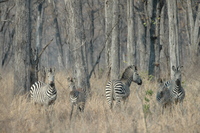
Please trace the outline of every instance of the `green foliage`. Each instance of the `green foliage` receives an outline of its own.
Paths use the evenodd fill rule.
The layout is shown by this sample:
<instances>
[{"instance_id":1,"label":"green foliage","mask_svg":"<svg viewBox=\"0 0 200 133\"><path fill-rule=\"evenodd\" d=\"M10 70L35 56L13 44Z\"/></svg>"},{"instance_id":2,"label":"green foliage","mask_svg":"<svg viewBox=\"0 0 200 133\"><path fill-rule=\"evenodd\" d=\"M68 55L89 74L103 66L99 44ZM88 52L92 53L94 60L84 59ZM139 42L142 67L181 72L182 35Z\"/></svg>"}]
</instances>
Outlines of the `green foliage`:
<instances>
[{"instance_id":1,"label":"green foliage","mask_svg":"<svg viewBox=\"0 0 200 133\"><path fill-rule=\"evenodd\" d=\"M154 77L153 75L149 75L149 78L147 78L151 81Z\"/></svg>"},{"instance_id":2,"label":"green foliage","mask_svg":"<svg viewBox=\"0 0 200 133\"><path fill-rule=\"evenodd\" d=\"M145 119L147 115L151 113L150 110L150 104L144 104L143 106L143 110L145 117Z\"/></svg>"},{"instance_id":3,"label":"green foliage","mask_svg":"<svg viewBox=\"0 0 200 133\"><path fill-rule=\"evenodd\" d=\"M145 96L145 101L147 102L151 101L146 97Z\"/></svg>"},{"instance_id":4,"label":"green foliage","mask_svg":"<svg viewBox=\"0 0 200 133\"><path fill-rule=\"evenodd\" d=\"M146 93L146 95L152 96L153 94L153 90L147 90Z\"/></svg>"}]
</instances>

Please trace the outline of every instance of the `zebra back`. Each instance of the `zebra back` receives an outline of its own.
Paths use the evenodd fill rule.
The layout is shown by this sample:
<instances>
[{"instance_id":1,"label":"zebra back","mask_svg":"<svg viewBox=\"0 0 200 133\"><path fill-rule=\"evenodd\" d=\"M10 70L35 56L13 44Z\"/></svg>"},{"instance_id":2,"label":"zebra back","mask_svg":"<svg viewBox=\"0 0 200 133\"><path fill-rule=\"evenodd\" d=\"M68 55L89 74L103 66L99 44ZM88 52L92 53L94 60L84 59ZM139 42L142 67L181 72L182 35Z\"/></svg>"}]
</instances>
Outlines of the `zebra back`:
<instances>
[{"instance_id":1,"label":"zebra back","mask_svg":"<svg viewBox=\"0 0 200 133\"><path fill-rule=\"evenodd\" d=\"M35 82L31 87L30 92L32 102L33 100L36 104L37 103L44 105L50 105L55 102L55 101L57 97L57 91L55 87L54 79L55 73L55 69L50 68L49 70L48 68L48 74L47 72L48 80L48 84L44 83L40 81Z\"/></svg>"}]
</instances>

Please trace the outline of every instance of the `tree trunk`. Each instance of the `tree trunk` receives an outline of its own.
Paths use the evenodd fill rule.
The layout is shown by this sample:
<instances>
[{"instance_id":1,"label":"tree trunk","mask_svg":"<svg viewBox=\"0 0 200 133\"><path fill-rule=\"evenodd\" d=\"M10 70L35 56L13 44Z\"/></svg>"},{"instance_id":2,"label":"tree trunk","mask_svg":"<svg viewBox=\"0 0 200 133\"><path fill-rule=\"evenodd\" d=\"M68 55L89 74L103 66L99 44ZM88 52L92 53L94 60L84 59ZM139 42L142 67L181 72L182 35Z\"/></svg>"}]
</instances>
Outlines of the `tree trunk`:
<instances>
[{"instance_id":1,"label":"tree trunk","mask_svg":"<svg viewBox=\"0 0 200 133\"><path fill-rule=\"evenodd\" d=\"M111 79L119 79L120 65L120 53L119 36L119 25L118 27L119 23L118 24L119 20L119 0L113 0L113 11L112 9L113 13L112 25L113 29L112 32L112 37L111 54Z\"/></svg>"},{"instance_id":2,"label":"tree trunk","mask_svg":"<svg viewBox=\"0 0 200 133\"><path fill-rule=\"evenodd\" d=\"M134 17L135 19L134 14L134 0L128 0L127 3L127 17L128 25L127 30L128 28L127 44L127 57L128 65L135 64L133 65L137 65L136 54L136 47L134 31Z\"/></svg>"},{"instance_id":3,"label":"tree trunk","mask_svg":"<svg viewBox=\"0 0 200 133\"><path fill-rule=\"evenodd\" d=\"M31 62L33 67L34 67L33 69L35 72L34 71L35 75L34 73L35 81L39 80L38 79L38 68L40 64L40 59L38 59L39 51L41 51L42 47L42 38L43 26L44 18L43 20L44 15L44 11L43 4L45 2L40 2L42 3L39 3L37 10L37 18L36 22L37 20L36 33L36 45L33 49L35 48L35 53L31 53L36 55L32 55L31 60L32 58L32 62ZM42 67L41 65L40 67Z\"/></svg>"},{"instance_id":4,"label":"tree trunk","mask_svg":"<svg viewBox=\"0 0 200 133\"><path fill-rule=\"evenodd\" d=\"M58 48L58 61L59 69L63 69L64 67L64 60L63 51L63 47L62 45L60 32L59 27L57 16L57 11L56 13L57 7L57 1L55 0L51 3L54 3L52 4L56 6L54 7L53 5L53 12L54 20L55 32L56 44Z\"/></svg>"},{"instance_id":5,"label":"tree trunk","mask_svg":"<svg viewBox=\"0 0 200 133\"><path fill-rule=\"evenodd\" d=\"M170 61L171 78L173 77L174 73L175 72L171 69L172 67L173 66L178 66L179 64L179 53L177 53L178 45L178 41L177 20L178 19L177 16L177 2L173 0L168 0L167 2L168 12L169 24L168 22L169 26L169 45Z\"/></svg>"},{"instance_id":6,"label":"tree trunk","mask_svg":"<svg viewBox=\"0 0 200 133\"><path fill-rule=\"evenodd\" d=\"M31 8L30 4L30 0L16 0L16 8L17 6L16 13L16 25L15 48L15 53L14 57L15 61L14 70L14 95L18 94L22 94L26 92L30 89L30 82L31 84L30 77L30 55L31 35L31 21L30 12Z\"/></svg>"},{"instance_id":7,"label":"tree trunk","mask_svg":"<svg viewBox=\"0 0 200 133\"><path fill-rule=\"evenodd\" d=\"M111 66L111 61L110 57L111 51L111 46L112 38L111 40L112 36L111 38L112 26L112 7L113 1L111 0L105 0L105 39L106 43L105 41L106 45L105 43L106 47L105 51L106 63L107 69L109 70Z\"/></svg>"},{"instance_id":8,"label":"tree trunk","mask_svg":"<svg viewBox=\"0 0 200 133\"><path fill-rule=\"evenodd\" d=\"M87 70L85 58L84 53L85 41L84 34L83 23L82 8L82 4L81 0L76 0L78 1L71 2L72 6L71 6L73 11L72 26L73 27L72 30L73 30L72 32L74 39L73 38L73 43L74 49L73 47L74 65L75 65L74 69L74 73L78 81L78 82L77 86L82 88L85 89L88 94L89 94L90 90L90 86L88 74L88 70Z\"/></svg>"},{"instance_id":9,"label":"tree trunk","mask_svg":"<svg viewBox=\"0 0 200 133\"><path fill-rule=\"evenodd\" d=\"M200 16L200 2L198 5L198 10L196 15L196 19L194 18L194 14L192 10L191 0L187 0L187 13L189 25L189 37L190 37L189 39L191 47L191 50L190 50L192 54L191 53L192 57L191 58L193 59L193 63L197 63L197 60L195 59L199 59L197 57L199 53L198 51L198 47L200 40L199 30L200 22L199 24Z\"/></svg>"},{"instance_id":10,"label":"tree trunk","mask_svg":"<svg viewBox=\"0 0 200 133\"><path fill-rule=\"evenodd\" d=\"M154 45L155 49L155 61L154 66L155 74L155 78L158 79L160 78L160 52L162 48L161 49L160 40L160 21L161 11L163 6L161 2L163 2L158 0L157 2L156 9L156 13L155 26L156 30L155 28L155 37L154 35L155 43Z\"/></svg>"},{"instance_id":11,"label":"tree trunk","mask_svg":"<svg viewBox=\"0 0 200 133\"><path fill-rule=\"evenodd\" d=\"M149 41L150 51L149 60L148 75L152 75L155 76L155 72L154 70L155 64L154 66L155 62L155 48L154 43L155 45L155 41L157 38L155 36L155 26L156 14L156 10L157 0L152 0L148 1L147 9L148 13L147 11L148 18L147 29L147 37L150 42Z\"/></svg>"}]
</instances>

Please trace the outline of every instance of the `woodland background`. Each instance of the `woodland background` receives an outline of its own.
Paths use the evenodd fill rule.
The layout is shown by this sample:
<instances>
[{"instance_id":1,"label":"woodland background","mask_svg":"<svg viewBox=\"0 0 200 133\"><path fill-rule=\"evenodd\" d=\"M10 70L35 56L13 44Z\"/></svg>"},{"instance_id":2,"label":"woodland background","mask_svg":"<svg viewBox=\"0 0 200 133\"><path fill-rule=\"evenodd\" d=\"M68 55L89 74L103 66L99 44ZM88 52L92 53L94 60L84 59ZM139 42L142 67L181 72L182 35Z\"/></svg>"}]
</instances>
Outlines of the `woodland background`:
<instances>
[{"instance_id":1,"label":"woodland background","mask_svg":"<svg viewBox=\"0 0 200 133\"><path fill-rule=\"evenodd\" d=\"M1 86L0 101L0 131L3 132L188 132L198 133L200 125L200 108L199 104L200 98L198 97L200 82L199 78L200 28L200 0L91 0L14 0L0 0L0 62ZM115 112L111 113L107 107L104 90L107 81L114 78L117 79L125 68L131 64L136 65L139 73L143 79L143 85L139 88L134 83L131 87L131 92L128 109L120 113ZM174 109L173 113L166 112L164 115L160 115L159 107L156 102L155 98L157 86L156 79L160 78L169 79L174 74L171 70L172 65L183 65L183 78L182 83L186 93L186 97L184 101L185 114L181 115L178 107ZM20 94L26 94L33 83L38 80L45 81L44 67L56 67L56 85L58 92L58 98L50 114L45 114L45 109L33 106L27 99L26 95L17 95ZM68 84L66 79L69 75L77 78L77 86L85 88L91 97L88 99L85 112L79 117L75 117L71 123L69 120L70 104L68 96Z\"/></svg>"}]
</instances>

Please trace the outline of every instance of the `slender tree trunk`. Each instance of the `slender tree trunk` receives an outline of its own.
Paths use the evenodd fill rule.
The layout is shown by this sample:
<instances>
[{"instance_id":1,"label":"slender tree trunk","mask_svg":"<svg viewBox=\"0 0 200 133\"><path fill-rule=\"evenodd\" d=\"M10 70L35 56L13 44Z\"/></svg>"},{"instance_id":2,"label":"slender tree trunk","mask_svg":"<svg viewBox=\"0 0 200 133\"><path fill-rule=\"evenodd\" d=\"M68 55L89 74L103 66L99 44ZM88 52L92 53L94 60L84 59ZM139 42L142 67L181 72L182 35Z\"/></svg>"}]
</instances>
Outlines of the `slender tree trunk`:
<instances>
[{"instance_id":1,"label":"slender tree trunk","mask_svg":"<svg viewBox=\"0 0 200 133\"><path fill-rule=\"evenodd\" d=\"M177 52L178 44L177 40L178 40L177 22L177 18L178 20L176 13L177 15L177 5L176 1L172 0L168 0L167 2L168 12L169 24L168 22L169 26L169 48L170 58L170 62L171 78L172 78L174 74L174 72L171 68L173 67L171 66L178 66L179 60L179 56Z\"/></svg>"},{"instance_id":2,"label":"slender tree trunk","mask_svg":"<svg viewBox=\"0 0 200 133\"><path fill-rule=\"evenodd\" d=\"M161 49L160 40L160 19L162 7L164 5L161 5L161 1L159 1L157 3L156 10L156 14L155 25L156 25L155 29L156 27L155 32L155 45L154 43L155 47L155 61L154 65L155 73L155 78L158 79L160 78L160 53Z\"/></svg>"},{"instance_id":3,"label":"slender tree trunk","mask_svg":"<svg viewBox=\"0 0 200 133\"><path fill-rule=\"evenodd\" d=\"M127 44L127 60L129 65L134 65L132 64L137 65L136 54L136 47L134 31L135 31L134 26L134 0L128 0L127 3L127 16L128 24L127 31L128 29Z\"/></svg>"},{"instance_id":4,"label":"slender tree trunk","mask_svg":"<svg viewBox=\"0 0 200 133\"><path fill-rule=\"evenodd\" d=\"M154 75L155 77L155 70L154 72L155 62L155 47L154 45L157 38L156 38L155 34L155 30L156 26L155 28L156 14L156 10L157 0L151 0L149 1L148 2L147 8L148 14L147 12L149 19L149 21L147 25L150 28L148 28L149 30L147 34L148 39L149 37L150 43L150 50L149 65L148 74L150 75Z\"/></svg>"},{"instance_id":5,"label":"slender tree trunk","mask_svg":"<svg viewBox=\"0 0 200 133\"><path fill-rule=\"evenodd\" d=\"M59 69L63 69L64 67L64 61L63 50L63 46L61 41L61 37L59 27L57 16L58 16L56 11L57 9L57 1L55 0L52 2L55 4L52 4L56 6L54 7L53 8L54 23L55 29L55 34L56 42L58 49L58 61Z\"/></svg>"},{"instance_id":6,"label":"slender tree trunk","mask_svg":"<svg viewBox=\"0 0 200 133\"><path fill-rule=\"evenodd\" d=\"M38 67L41 67L40 60L38 58L39 51L41 51L42 47L42 40L43 24L43 20L44 12L43 3L45 2L41 2L38 6L37 11L37 19L36 34L36 40L35 53L31 53L36 55L32 55L31 59L32 57L32 59L31 63L34 68L32 69L35 71L34 78L35 76L35 81L39 80L38 79Z\"/></svg>"},{"instance_id":7,"label":"slender tree trunk","mask_svg":"<svg viewBox=\"0 0 200 133\"><path fill-rule=\"evenodd\" d=\"M30 12L31 8L30 4L30 0L16 0L16 8L17 6L16 15L16 25L15 48L15 53L14 57L15 61L14 70L14 95L18 94L22 94L26 92L30 89L30 85L31 81L30 76L30 55L31 35L31 23Z\"/></svg>"},{"instance_id":8,"label":"slender tree trunk","mask_svg":"<svg viewBox=\"0 0 200 133\"><path fill-rule=\"evenodd\" d=\"M198 9L196 16L196 18L194 18L194 14L192 10L191 0L187 0L187 13L189 25L188 28L189 26L189 39L191 47L191 50L190 50L192 54L191 53L192 58L191 56L193 62L196 63L197 63L198 59L197 61L198 58L197 57L199 53L198 51L199 47L198 45L200 45L199 43L200 41L200 33L199 29L200 25L199 19L200 21L200 4L199 2L198 7L197 11Z\"/></svg>"},{"instance_id":9,"label":"slender tree trunk","mask_svg":"<svg viewBox=\"0 0 200 133\"><path fill-rule=\"evenodd\" d=\"M113 17L112 26L113 28L112 33L112 37L111 54L111 79L118 79L120 75L119 76L120 66L120 53L119 36L119 29L118 25L119 19L119 0L113 0Z\"/></svg>"},{"instance_id":10,"label":"slender tree trunk","mask_svg":"<svg viewBox=\"0 0 200 133\"><path fill-rule=\"evenodd\" d=\"M87 4L91 7L89 7L90 9L89 13L90 23L90 39L89 43L88 54L87 54L89 58L88 62L88 66L90 69L91 70L94 64L94 50L93 46L94 34L94 28L95 30L94 21L94 15L95 11L93 9L94 4L93 0L91 0L89 4ZM95 76L95 72L94 70L94 74Z\"/></svg>"},{"instance_id":11,"label":"slender tree trunk","mask_svg":"<svg viewBox=\"0 0 200 133\"><path fill-rule=\"evenodd\" d=\"M87 93L91 92L90 91L90 86L88 74L88 70L87 70L85 58L84 53L85 42L83 24L82 8L82 4L81 0L78 0L71 3L73 12L72 25L73 28L71 29L73 30L72 33L74 37L73 42L73 50L74 62L75 66L74 69L74 73L78 81L78 85L77 86L82 88L86 90Z\"/></svg>"},{"instance_id":12,"label":"slender tree trunk","mask_svg":"<svg viewBox=\"0 0 200 133\"><path fill-rule=\"evenodd\" d=\"M105 51L106 63L107 69L109 70L111 66L111 61L110 57L111 51L111 46L112 38L111 40L112 36L111 38L112 26L112 7L113 1L111 0L105 0L105 35L106 47Z\"/></svg>"}]
</instances>

